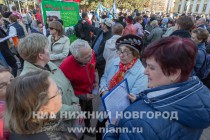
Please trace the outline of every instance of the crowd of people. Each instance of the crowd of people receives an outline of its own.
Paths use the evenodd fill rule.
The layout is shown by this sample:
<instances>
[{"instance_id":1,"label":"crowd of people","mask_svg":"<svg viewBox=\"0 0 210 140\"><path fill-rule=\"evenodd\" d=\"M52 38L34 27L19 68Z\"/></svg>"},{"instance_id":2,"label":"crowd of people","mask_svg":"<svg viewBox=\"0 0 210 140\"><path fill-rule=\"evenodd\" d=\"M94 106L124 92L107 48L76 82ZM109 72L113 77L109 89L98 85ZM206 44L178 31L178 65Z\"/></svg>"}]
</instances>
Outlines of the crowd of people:
<instances>
[{"instance_id":1,"label":"crowd of people","mask_svg":"<svg viewBox=\"0 0 210 140\"><path fill-rule=\"evenodd\" d=\"M58 139L62 140L79 139L83 139L85 134L100 140L118 139L123 140L131 139L174 140L199 140L204 128L210 127L210 74L203 74L204 64L210 63L207 58L210 52L210 29L209 22L201 16L187 15L183 14L176 18L172 18L166 14L161 16L154 14L149 15L136 11L130 14L120 12L117 19L109 19L106 14L101 15L101 22L93 15L91 20L86 12L81 13L81 18L75 26L74 34L79 38L72 42L64 32L63 21L55 16L47 16L45 26L41 17L39 7L36 14L23 10L22 14L18 13L14 5L11 13L5 5L0 16L0 39L10 35L11 39L0 42L0 50L6 61L1 61L0 70L0 139L7 140L43 140L53 140ZM128 97L131 103L124 112L146 112L163 114L166 112L177 112L175 119L166 119L164 115L160 115L158 118L145 116L134 118L134 117L117 119L115 124L109 124L107 116L99 116L96 127L97 133L93 132L87 131L91 126L91 119L90 115L86 114L82 117L77 113L83 111L93 113L93 106L97 107L99 112L105 111L104 104L96 105L93 104L93 99L103 97L125 79L127 79L129 92ZM134 127L141 127L143 132L121 133L114 130L118 128L126 128L132 131ZM80 127L86 128L84 132L77 132L69 131L69 128L75 128ZM62 118L60 114L65 112L75 112L76 116L72 115ZM105 132L100 131L101 128L107 128ZM45 114L44 118L39 117Z\"/></svg>"}]
</instances>

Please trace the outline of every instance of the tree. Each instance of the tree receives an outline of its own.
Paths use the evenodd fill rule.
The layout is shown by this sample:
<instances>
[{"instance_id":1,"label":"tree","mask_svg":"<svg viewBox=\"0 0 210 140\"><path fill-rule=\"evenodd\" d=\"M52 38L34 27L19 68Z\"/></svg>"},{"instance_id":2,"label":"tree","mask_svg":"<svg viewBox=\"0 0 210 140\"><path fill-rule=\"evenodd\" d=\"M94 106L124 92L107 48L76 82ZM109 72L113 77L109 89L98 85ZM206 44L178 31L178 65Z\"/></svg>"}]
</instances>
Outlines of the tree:
<instances>
[{"instance_id":1,"label":"tree","mask_svg":"<svg viewBox=\"0 0 210 140\"><path fill-rule=\"evenodd\" d=\"M118 8L122 10L123 9L127 9L131 10L138 9L140 11L145 9L143 8L146 8L150 6L150 0L131 0L133 1L127 0L116 0L117 9ZM101 3L107 8L111 8L113 6L114 0L81 0L81 4L87 3L88 2L87 8L90 9L95 10L95 9L99 3Z\"/></svg>"}]
</instances>

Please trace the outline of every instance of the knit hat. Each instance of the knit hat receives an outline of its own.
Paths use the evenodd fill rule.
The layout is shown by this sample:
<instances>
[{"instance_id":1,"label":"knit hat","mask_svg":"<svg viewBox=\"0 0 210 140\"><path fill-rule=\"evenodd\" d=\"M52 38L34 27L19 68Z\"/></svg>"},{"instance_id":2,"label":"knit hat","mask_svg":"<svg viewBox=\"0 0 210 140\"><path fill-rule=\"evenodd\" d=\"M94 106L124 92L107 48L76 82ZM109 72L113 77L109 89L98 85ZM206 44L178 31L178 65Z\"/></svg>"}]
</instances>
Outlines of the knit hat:
<instances>
[{"instance_id":1,"label":"knit hat","mask_svg":"<svg viewBox=\"0 0 210 140\"><path fill-rule=\"evenodd\" d=\"M103 19L102 18L102 23L103 23L109 27L111 27L115 24L114 23L111 19L107 18Z\"/></svg>"},{"instance_id":2,"label":"knit hat","mask_svg":"<svg viewBox=\"0 0 210 140\"><path fill-rule=\"evenodd\" d=\"M119 47L124 46L129 47L133 49L139 53L141 52L143 46L143 42L141 38L138 36L132 34L128 34L128 35L123 36L118 39L117 38L116 45L116 49L119 49Z\"/></svg>"}]
</instances>

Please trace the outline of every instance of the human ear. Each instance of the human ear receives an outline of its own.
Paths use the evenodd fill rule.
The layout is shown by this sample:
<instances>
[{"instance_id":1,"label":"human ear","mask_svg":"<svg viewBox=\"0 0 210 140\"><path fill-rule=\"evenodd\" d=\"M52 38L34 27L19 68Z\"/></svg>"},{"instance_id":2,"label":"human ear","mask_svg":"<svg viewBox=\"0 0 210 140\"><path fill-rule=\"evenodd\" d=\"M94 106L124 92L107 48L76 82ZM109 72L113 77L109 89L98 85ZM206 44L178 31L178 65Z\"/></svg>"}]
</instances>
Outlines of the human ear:
<instances>
[{"instance_id":1,"label":"human ear","mask_svg":"<svg viewBox=\"0 0 210 140\"><path fill-rule=\"evenodd\" d=\"M170 79L172 83L178 82L180 80L181 74L181 69L177 69L176 72L170 75Z\"/></svg>"}]
</instances>

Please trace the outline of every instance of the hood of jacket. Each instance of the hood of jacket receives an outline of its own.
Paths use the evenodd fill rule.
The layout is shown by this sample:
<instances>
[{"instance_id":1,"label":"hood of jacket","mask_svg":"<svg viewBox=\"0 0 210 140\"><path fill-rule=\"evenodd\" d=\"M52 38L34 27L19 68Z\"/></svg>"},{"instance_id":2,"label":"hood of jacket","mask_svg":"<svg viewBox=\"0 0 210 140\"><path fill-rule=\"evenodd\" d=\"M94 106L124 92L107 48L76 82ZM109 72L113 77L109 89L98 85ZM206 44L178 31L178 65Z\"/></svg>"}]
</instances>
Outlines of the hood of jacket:
<instances>
[{"instance_id":1,"label":"hood of jacket","mask_svg":"<svg viewBox=\"0 0 210 140\"><path fill-rule=\"evenodd\" d=\"M196 77L192 77L187 81L185 82L168 85L146 90L145 91L141 93L143 97L144 102L156 110L162 112L166 111L170 112L174 111L177 112L177 117L178 117L176 121L185 126L198 129L203 129L209 126L210 124L210 92L208 88L204 86L202 82Z\"/></svg>"},{"instance_id":2,"label":"hood of jacket","mask_svg":"<svg viewBox=\"0 0 210 140\"><path fill-rule=\"evenodd\" d=\"M172 35L181 37L186 38L191 38L190 32L186 30L177 30L173 32L170 36L174 36Z\"/></svg>"}]
</instances>

